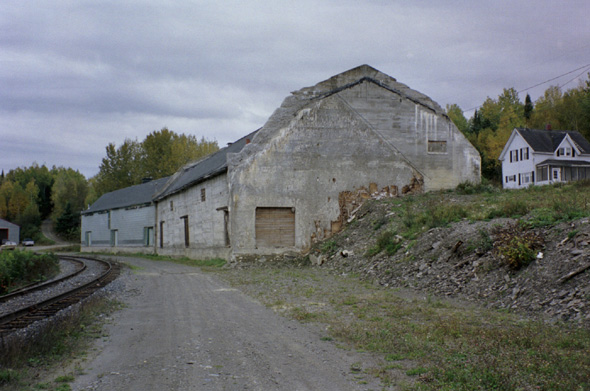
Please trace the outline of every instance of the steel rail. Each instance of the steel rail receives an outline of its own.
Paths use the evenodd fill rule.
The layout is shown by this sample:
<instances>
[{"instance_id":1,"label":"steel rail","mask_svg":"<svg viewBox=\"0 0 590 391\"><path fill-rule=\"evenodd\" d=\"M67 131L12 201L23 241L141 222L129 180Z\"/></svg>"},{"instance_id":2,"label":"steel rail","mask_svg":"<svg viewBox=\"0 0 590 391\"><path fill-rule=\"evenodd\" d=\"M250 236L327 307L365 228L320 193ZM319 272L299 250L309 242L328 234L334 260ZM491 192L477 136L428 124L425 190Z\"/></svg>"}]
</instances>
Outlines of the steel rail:
<instances>
[{"instance_id":1,"label":"steel rail","mask_svg":"<svg viewBox=\"0 0 590 391\"><path fill-rule=\"evenodd\" d=\"M69 274L63 276L57 279L48 281L42 283L38 283L30 284L12 292L5 295L0 296L0 303L2 303L12 299L16 297L22 296L42 289L45 289L62 282L79 274L83 272L86 268L86 264L78 258L67 256L59 256L59 258L65 260L78 264L78 268L73 272Z\"/></svg>"},{"instance_id":2,"label":"steel rail","mask_svg":"<svg viewBox=\"0 0 590 391\"><path fill-rule=\"evenodd\" d=\"M18 329L23 328L39 320L53 316L62 309L79 302L112 281L118 276L120 269L119 265L95 258L81 257L77 257L103 263L106 267L106 271L97 277L88 282L69 291L55 296L5 315L0 316L0 335L6 334Z\"/></svg>"}]
</instances>

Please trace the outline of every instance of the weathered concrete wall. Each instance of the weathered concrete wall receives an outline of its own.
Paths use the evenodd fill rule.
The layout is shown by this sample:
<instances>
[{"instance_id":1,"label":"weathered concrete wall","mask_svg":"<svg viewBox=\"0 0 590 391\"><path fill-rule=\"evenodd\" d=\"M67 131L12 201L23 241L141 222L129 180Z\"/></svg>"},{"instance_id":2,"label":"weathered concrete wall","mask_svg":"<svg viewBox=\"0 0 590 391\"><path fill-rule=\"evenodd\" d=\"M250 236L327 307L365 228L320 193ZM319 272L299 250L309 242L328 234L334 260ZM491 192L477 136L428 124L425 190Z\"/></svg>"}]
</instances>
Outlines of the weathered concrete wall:
<instances>
[{"instance_id":1,"label":"weathered concrete wall","mask_svg":"<svg viewBox=\"0 0 590 391\"><path fill-rule=\"evenodd\" d=\"M291 121L279 129L266 127L260 130L250 145L245 146L241 153L230 157L229 170L232 249L235 255L244 254L265 254L284 251L290 249L256 248L255 228L255 213L257 207L295 207L295 246L291 250L298 251L308 249L314 240L329 236L342 222L340 202L344 194L364 189L376 191L384 190L391 194L401 193L404 186L417 185L420 191L422 175L394 148L382 137L337 94L317 101L298 111Z\"/></svg>"},{"instance_id":2,"label":"weathered concrete wall","mask_svg":"<svg viewBox=\"0 0 590 391\"><path fill-rule=\"evenodd\" d=\"M184 191L172 195L157 202L157 220L155 245L156 243L156 253L164 255L185 256L200 259L217 257L228 258L229 248L226 244L225 233L224 211L220 208L228 207L228 195L227 176L223 174L189 188ZM189 246L185 246L185 229L184 216L189 220ZM163 246L160 245L160 222L163 222ZM202 189L205 189L205 201L202 201Z\"/></svg>"},{"instance_id":3,"label":"weathered concrete wall","mask_svg":"<svg viewBox=\"0 0 590 391\"><path fill-rule=\"evenodd\" d=\"M364 82L354 87L343 90L337 95L342 99L367 122L370 127L381 135L385 141L402 153L424 176L425 191L454 188L463 181L480 182L480 157L477 151L460 132L448 117L439 112L437 105L433 109L371 82Z\"/></svg>"}]
</instances>

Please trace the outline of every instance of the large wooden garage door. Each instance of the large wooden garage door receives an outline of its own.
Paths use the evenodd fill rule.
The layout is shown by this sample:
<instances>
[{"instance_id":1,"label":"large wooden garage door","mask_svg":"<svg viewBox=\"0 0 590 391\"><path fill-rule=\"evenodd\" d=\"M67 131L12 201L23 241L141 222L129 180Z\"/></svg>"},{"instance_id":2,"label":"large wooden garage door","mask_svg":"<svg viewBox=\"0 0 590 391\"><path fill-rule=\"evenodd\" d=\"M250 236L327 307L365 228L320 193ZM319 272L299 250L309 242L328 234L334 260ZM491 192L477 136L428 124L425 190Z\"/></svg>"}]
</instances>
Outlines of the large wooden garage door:
<instances>
[{"instance_id":1,"label":"large wooden garage door","mask_svg":"<svg viewBox=\"0 0 590 391\"><path fill-rule=\"evenodd\" d=\"M257 247L293 247L295 244L295 213L293 208L256 208L256 215L255 229L256 233L256 243Z\"/></svg>"}]
</instances>

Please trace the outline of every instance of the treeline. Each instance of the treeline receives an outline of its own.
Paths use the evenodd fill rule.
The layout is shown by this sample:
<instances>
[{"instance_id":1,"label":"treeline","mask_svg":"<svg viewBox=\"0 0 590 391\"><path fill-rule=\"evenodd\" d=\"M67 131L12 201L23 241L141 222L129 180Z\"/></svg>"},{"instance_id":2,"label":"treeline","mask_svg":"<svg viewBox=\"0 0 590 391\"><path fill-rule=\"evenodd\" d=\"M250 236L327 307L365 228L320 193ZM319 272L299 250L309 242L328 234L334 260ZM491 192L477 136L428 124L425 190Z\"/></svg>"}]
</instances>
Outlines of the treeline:
<instances>
[{"instance_id":1,"label":"treeline","mask_svg":"<svg viewBox=\"0 0 590 391\"><path fill-rule=\"evenodd\" d=\"M590 73L588 80L581 84L564 92L558 86L550 86L543 95L533 102L527 93L524 103L520 101L518 94L514 88L504 89L497 99L487 98L470 119L466 119L460 107L455 104L446 106L447 113L454 123L477 149L480 153L482 158L482 177L492 181L499 181L501 176L501 165L498 158L513 129L517 127L526 127L534 129L545 129L549 127L556 130L574 130L579 132L590 141Z\"/></svg>"},{"instance_id":2,"label":"treeline","mask_svg":"<svg viewBox=\"0 0 590 391\"><path fill-rule=\"evenodd\" d=\"M37 241L42 238L40 227L43 220L49 218L53 221L56 232L66 239L78 240L80 236L79 228L80 220L79 214L103 194L122 188L141 183L144 178L156 179L171 175L188 162L201 158L217 150L217 141L199 140L194 136L179 134L165 128L151 133L141 142L127 139L118 147L110 142L106 148L106 157L102 159L98 174L88 180L78 171L71 168L38 166L37 162L26 168L19 168L0 174L0 218L13 222L21 227L21 238L30 237Z\"/></svg>"}]
</instances>

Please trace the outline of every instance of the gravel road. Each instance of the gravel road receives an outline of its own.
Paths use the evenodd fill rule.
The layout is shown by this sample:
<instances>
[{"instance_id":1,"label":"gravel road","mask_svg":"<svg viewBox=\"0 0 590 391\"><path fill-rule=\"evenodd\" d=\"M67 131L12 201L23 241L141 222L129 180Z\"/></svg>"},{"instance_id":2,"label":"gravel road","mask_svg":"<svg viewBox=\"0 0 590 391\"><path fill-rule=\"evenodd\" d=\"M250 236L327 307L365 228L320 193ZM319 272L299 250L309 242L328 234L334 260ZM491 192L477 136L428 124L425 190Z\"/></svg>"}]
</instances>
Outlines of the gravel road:
<instances>
[{"instance_id":1,"label":"gravel road","mask_svg":"<svg viewBox=\"0 0 590 391\"><path fill-rule=\"evenodd\" d=\"M338 348L331 342L321 340L321 330L281 317L254 300L220 282L215 276L201 273L198 269L171 263L150 261L139 258L121 258L122 261L138 267L123 273L121 299L126 307L115 313L106 328L107 337L97 341L96 349L87 360L81 363L81 373L71 385L73 390L143 390L291 390L380 390L379 382L356 370L370 360L369 356Z\"/></svg>"}]
</instances>

